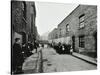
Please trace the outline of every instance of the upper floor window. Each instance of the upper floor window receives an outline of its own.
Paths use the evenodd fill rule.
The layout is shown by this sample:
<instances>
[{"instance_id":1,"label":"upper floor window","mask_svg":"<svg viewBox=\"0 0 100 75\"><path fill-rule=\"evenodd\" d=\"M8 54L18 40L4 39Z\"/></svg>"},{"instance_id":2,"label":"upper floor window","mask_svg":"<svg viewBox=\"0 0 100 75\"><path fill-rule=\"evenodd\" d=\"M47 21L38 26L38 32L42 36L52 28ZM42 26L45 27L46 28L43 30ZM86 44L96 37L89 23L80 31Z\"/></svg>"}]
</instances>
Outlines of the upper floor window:
<instances>
[{"instance_id":1,"label":"upper floor window","mask_svg":"<svg viewBox=\"0 0 100 75\"><path fill-rule=\"evenodd\" d=\"M83 15L79 16L79 28L83 28L85 26L84 21L85 14L81 14Z\"/></svg>"},{"instance_id":2,"label":"upper floor window","mask_svg":"<svg viewBox=\"0 0 100 75\"><path fill-rule=\"evenodd\" d=\"M25 20L26 18L26 4L23 0L22 5L23 16Z\"/></svg>"},{"instance_id":3,"label":"upper floor window","mask_svg":"<svg viewBox=\"0 0 100 75\"><path fill-rule=\"evenodd\" d=\"M66 27L66 32L70 31L69 30L69 24L67 24Z\"/></svg>"},{"instance_id":4,"label":"upper floor window","mask_svg":"<svg viewBox=\"0 0 100 75\"><path fill-rule=\"evenodd\" d=\"M24 12L25 7L24 3L22 3L22 9Z\"/></svg>"}]
</instances>

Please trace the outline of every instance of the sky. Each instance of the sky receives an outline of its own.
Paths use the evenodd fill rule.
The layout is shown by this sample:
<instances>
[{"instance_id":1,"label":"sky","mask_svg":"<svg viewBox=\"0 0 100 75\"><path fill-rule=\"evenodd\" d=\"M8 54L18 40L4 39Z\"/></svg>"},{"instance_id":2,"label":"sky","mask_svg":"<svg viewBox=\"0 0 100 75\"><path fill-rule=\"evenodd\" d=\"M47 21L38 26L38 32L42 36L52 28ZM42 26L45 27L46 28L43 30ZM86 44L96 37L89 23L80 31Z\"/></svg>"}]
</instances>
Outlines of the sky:
<instances>
[{"instance_id":1,"label":"sky","mask_svg":"<svg viewBox=\"0 0 100 75\"><path fill-rule=\"evenodd\" d=\"M36 24L39 35L42 35L53 30L55 27L56 29L58 25L65 17L69 16L67 15L73 11L71 10L73 10L79 5L77 4L71 4L59 3L45 2L35 2L36 8Z\"/></svg>"}]
</instances>

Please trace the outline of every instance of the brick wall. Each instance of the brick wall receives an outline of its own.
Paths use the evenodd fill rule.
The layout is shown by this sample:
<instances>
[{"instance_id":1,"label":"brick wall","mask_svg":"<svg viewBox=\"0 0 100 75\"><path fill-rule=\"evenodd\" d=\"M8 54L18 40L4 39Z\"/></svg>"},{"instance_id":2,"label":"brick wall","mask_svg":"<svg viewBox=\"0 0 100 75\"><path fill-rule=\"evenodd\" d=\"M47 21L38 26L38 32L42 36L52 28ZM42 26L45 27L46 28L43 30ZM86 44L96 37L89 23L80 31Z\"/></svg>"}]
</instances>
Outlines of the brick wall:
<instances>
[{"instance_id":1,"label":"brick wall","mask_svg":"<svg viewBox=\"0 0 100 75\"><path fill-rule=\"evenodd\" d=\"M97 31L97 6L87 5L80 5L70 13L63 21L59 24L57 30L58 28L58 37L60 33L60 28L62 30L61 33L61 37L57 38L59 39L63 37L66 37L64 38L71 36L69 37L75 36L75 50L77 51L81 50L80 51L84 50L82 51L88 51L86 52L91 51L89 52L95 51L95 44L94 35L93 37L94 33L98 32ZM80 29L79 26L79 16L83 14L85 14L84 20L84 24L85 24L84 28ZM84 48L80 48L79 45L79 36L80 36L83 35L85 36L84 40L85 38L85 47ZM69 30L70 31L66 32L66 25L69 24ZM73 41L72 42L73 44Z\"/></svg>"}]
</instances>

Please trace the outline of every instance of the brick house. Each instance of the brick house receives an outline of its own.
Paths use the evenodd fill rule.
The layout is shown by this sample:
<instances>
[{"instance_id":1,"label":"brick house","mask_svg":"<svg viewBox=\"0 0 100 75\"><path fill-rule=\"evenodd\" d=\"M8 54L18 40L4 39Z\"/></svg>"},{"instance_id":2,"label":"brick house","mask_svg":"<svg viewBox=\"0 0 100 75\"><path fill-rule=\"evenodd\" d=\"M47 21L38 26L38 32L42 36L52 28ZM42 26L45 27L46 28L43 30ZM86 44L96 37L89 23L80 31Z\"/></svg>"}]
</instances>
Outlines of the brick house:
<instances>
[{"instance_id":1,"label":"brick house","mask_svg":"<svg viewBox=\"0 0 100 75\"><path fill-rule=\"evenodd\" d=\"M15 37L16 38L20 38L22 43L27 43L28 41L32 41L32 39L36 36L37 30L35 24L36 12L35 7L35 3L33 2L17 1L11 1L11 30L12 36L11 34L12 40L12 46L14 42Z\"/></svg>"},{"instance_id":2,"label":"brick house","mask_svg":"<svg viewBox=\"0 0 100 75\"><path fill-rule=\"evenodd\" d=\"M63 21L59 24L57 29L59 30L58 33L60 32L60 37L56 39L59 39L63 37L63 38L70 37L70 39L69 39L73 47L74 51L85 54L89 54L89 52L91 57L91 54L94 54L94 58L97 54L97 6L93 5L80 5L76 7Z\"/></svg>"}]
</instances>

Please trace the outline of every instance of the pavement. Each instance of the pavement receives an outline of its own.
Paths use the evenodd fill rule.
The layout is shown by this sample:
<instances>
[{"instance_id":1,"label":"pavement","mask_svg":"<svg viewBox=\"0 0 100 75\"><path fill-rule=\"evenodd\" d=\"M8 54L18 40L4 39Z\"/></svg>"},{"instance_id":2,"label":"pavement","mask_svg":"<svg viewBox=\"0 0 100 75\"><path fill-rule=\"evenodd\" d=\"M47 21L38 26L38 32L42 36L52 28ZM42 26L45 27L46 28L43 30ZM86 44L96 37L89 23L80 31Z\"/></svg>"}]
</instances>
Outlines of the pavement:
<instances>
[{"instance_id":1,"label":"pavement","mask_svg":"<svg viewBox=\"0 0 100 75\"><path fill-rule=\"evenodd\" d=\"M94 58L84 55L74 52L73 53L72 55L85 61L91 63L95 65L97 65L97 61L96 58Z\"/></svg>"},{"instance_id":2,"label":"pavement","mask_svg":"<svg viewBox=\"0 0 100 75\"><path fill-rule=\"evenodd\" d=\"M82 60L71 55L67 54L63 54L61 55L57 54L53 48L45 48L42 50L43 56L43 71L44 73L53 72L60 72L73 71L77 71L92 70L96 70L97 68L97 66Z\"/></svg>"},{"instance_id":3,"label":"pavement","mask_svg":"<svg viewBox=\"0 0 100 75\"><path fill-rule=\"evenodd\" d=\"M37 64L36 64L38 60L38 53L37 53L35 54L34 54L29 57L24 61L22 69L24 72L25 73L36 73L36 69L37 65L36 67Z\"/></svg>"},{"instance_id":4,"label":"pavement","mask_svg":"<svg viewBox=\"0 0 100 75\"><path fill-rule=\"evenodd\" d=\"M22 69L24 73L24 74L37 73L39 72L39 70L41 62L40 49L41 48L38 48L38 52L37 53L34 51L33 50L33 54L25 59L24 63L23 64Z\"/></svg>"}]
</instances>

